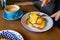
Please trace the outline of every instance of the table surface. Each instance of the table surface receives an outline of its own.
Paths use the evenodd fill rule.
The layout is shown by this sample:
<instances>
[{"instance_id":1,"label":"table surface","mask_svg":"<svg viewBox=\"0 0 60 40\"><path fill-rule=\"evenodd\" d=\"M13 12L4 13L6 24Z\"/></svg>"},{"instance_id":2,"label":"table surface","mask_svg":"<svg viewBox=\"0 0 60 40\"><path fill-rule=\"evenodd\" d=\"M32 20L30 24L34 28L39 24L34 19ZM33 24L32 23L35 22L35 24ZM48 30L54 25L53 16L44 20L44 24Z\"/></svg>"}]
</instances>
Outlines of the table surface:
<instances>
[{"instance_id":1,"label":"table surface","mask_svg":"<svg viewBox=\"0 0 60 40\"><path fill-rule=\"evenodd\" d=\"M14 30L18 32L22 35L25 40L60 40L60 30L57 26L53 26L49 31L42 33L36 33L30 32L26 30L21 26L20 19L18 20L13 21L9 21L5 20L2 18L3 10L0 10L0 30ZM33 11L38 11L38 9L36 9L33 5L30 5L26 6L19 6L22 8L20 9L24 11L24 13L25 13Z\"/></svg>"}]
</instances>

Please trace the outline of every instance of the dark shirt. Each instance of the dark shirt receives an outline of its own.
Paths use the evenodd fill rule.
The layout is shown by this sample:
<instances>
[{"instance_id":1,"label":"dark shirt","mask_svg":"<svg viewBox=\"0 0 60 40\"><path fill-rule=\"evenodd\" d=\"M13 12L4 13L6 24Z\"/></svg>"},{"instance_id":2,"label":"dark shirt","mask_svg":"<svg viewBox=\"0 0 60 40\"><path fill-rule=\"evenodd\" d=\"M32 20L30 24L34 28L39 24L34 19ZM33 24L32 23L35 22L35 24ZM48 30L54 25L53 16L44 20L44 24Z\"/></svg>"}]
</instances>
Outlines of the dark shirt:
<instances>
[{"instance_id":1,"label":"dark shirt","mask_svg":"<svg viewBox=\"0 0 60 40\"><path fill-rule=\"evenodd\" d=\"M39 11L43 12L49 15L51 15L53 13L54 5L54 1L56 0L52 0L50 3L43 7L41 7L42 2L39 0L30 0L28 1L33 1L35 4L35 6L38 10L39 8Z\"/></svg>"},{"instance_id":2,"label":"dark shirt","mask_svg":"<svg viewBox=\"0 0 60 40\"><path fill-rule=\"evenodd\" d=\"M58 0L56 6L57 4L57 10L60 10L60 0Z\"/></svg>"},{"instance_id":3,"label":"dark shirt","mask_svg":"<svg viewBox=\"0 0 60 40\"><path fill-rule=\"evenodd\" d=\"M56 3L57 9L55 10L60 10L60 0L56 0L57 4ZM40 1L38 0L28 0L31 1Z\"/></svg>"}]
</instances>

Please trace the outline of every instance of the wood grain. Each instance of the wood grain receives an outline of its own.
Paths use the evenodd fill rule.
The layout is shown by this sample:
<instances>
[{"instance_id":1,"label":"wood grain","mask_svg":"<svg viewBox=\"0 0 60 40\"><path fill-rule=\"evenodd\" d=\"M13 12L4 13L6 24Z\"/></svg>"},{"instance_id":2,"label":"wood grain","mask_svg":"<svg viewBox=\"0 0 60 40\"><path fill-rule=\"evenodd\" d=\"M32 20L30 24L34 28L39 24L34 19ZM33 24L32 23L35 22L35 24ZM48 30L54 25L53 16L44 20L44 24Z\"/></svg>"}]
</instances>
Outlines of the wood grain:
<instances>
[{"instance_id":1,"label":"wood grain","mask_svg":"<svg viewBox=\"0 0 60 40\"><path fill-rule=\"evenodd\" d=\"M20 19L15 21L9 21L5 20L2 18L3 10L0 10L0 30L14 30L20 33L21 33L21 34L24 38L26 40L60 40L60 30L57 26L53 26L53 29L52 27L49 31L42 33L35 33L28 31L24 29L20 22ZM30 6L19 6L21 7L21 11L22 9L24 13L30 12L33 11L38 11L38 9L37 9L32 5L28 5Z\"/></svg>"}]
</instances>

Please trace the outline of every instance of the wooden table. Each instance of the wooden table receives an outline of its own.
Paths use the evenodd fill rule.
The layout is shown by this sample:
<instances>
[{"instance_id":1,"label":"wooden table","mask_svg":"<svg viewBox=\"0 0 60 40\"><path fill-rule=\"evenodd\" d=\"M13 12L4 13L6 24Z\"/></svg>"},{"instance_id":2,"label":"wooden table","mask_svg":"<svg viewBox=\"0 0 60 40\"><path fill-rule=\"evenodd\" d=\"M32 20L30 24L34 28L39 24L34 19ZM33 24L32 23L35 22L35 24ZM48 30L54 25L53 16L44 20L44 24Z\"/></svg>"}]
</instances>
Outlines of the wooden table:
<instances>
[{"instance_id":1,"label":"wooden table","mask_svg":"<svg viewBox=\"0 0 60 40\"><path fill-rule=\"evenodd\" d=\"M53 28L46 32L42 33L36 33L30 32L24 29L21 25L20 20L13 21L9 21L5 20L2 18L3 10L0 10L0 30L14 30L18 32L23 36L25 40L60 40L60 30L57 26L53 26ZM26 13L32 11L37 11L39 10L34 7L35 6L30 5L28 6L21 6L21 10L25 11L23 12Z\"/></svg>"}]
</instances>

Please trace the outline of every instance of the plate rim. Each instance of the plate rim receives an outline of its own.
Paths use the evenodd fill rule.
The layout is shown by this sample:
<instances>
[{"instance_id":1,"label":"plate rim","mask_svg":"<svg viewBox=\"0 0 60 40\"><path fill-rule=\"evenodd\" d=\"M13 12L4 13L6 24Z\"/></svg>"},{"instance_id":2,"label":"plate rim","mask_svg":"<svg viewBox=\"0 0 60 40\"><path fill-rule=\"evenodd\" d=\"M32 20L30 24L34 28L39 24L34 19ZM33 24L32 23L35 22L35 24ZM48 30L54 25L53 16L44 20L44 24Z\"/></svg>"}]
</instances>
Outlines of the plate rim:
<instances>
[{"instance_id":1,"label":"plate rim","mask_svg":"<svg viewBox=\"0 0 60 40\"><path fill-rule=\"evenodd\" d=\"M19 35L22 39L23 40L24 40L23 36L18 32L14 30L1 30L0 33L4 32L2 31L7 31L11 32L16 35L17 36ZM17 33L18 35L15 34ZM14 32L15 32L16 33L14 33Z\"/></svg>"},{"instance_id":2,"label":"plate rim","mask_svg":"<svg viewBox=\"0 0 60 40\"><path fill-rule=\"evenodd\" d=\"M30 12L29 12L24 15L23 16L21 19L21 24L23 27L25 29L32 32L37 32L37 33L44 32L45 32L49 30L53 27L53 19L51 17L46 14L49 18L50 17L50 18L52 22L52 26L48 29L47 30L38 32L38 31L34 31L30 30L29 29L24 27L22 23L22 18L26 15L32 13ZM46 13L40 12L37 13L41 13L45 14Z\"/></svg>"}]
</instances>

